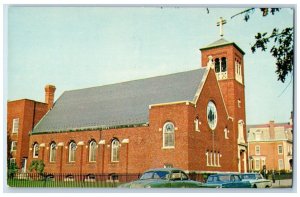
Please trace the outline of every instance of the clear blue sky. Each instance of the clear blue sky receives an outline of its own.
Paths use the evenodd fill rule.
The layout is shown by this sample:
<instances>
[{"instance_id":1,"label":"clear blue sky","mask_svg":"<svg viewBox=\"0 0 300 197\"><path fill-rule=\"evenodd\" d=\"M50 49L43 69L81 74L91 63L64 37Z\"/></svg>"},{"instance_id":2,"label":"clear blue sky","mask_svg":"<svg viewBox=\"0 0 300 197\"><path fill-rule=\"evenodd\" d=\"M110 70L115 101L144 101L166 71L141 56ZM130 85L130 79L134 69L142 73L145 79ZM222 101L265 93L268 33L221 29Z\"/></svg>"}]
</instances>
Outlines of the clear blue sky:
<instances>
[{"instance_id":1,"label":"clear blue sky","mask_svg":"<svg viewBox=\"0 0 300 197\"><path fill-rule=\"evenodd\" d=\"M287 85L292 78L290 74L287 79L285 85L278 81L275 72L275 61L269 53L258 52L253 55L249 47L254 43L254 35L258 32L270 31L275 27L282 28L293 25L293 11L287 8L273 16L263 18L258 10L252 14L249 22L244 22L242 15L231 20L230 17L244 9L240 8L210 8L208 14L206 8L142 7L129 8L88 7L8 7L8 26L7 37L8 49L7 82L6 94L8 100L27 98L44 102L44 85L53 84L57 87L55 100L65 91L96 86L195 69L199 68L201 56L199 49L219 39L219 30L216 23L220 16L228 20L224 28L224 38L237 44L246 53L244 57L245 67L246 115L247 124L265 123L272 119L278 122L287 122L293 107L293 84Z\"/></svg>"}]
</instances>

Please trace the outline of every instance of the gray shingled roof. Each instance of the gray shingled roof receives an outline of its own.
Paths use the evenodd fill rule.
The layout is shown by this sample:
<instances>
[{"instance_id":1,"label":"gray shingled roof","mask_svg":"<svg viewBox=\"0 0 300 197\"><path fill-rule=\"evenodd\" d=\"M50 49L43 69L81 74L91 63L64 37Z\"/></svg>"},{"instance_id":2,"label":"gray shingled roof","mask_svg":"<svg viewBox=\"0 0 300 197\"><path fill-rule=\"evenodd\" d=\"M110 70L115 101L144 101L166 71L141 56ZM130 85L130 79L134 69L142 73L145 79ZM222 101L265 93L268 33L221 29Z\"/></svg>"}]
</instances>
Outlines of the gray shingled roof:
<instances>
[{"instance_id":1,"label":"gray shingled roof","mask_svg":"<svg viewBox=\"0 0 300 197\"><path fill-rule=\"evenodd\" d=\"M32 133L49 132L65 131L116 126L121 125L143 124L149 122L148 116L149 114L149 105L161 103L181 101L192 101L199 86L206 70L205 68L195 70L162 76L161 76L109 85L69 91L64 92L56 102L54 106L34 128Z\"/></svg>"},{"instance_id":2,"label":"gray shingled roof","mask_svg":"<svg viewBox=\"0 0 300 197\"><path fill-rule=\"evenodd\" d=\"M235 46L242 54L244 54L246 53L233 42L230 42L223 38L220 39L202 48L199 49L202 50L209 49L222 46L226 45L230 45L231 44Z\"/></svg>"},{"instance_id":3,"label":"gray shingled roof","mask_svg":"<svg viewBox=\"0 0 300 197\"><path fill-rule=\"evenodd\" d=\"M205 47L203 48L206 48L207 46L207 48L219 46L228 44L233 43L226 40L223 38L220 39L212 43Z\"/></svg>"}]
</instances>

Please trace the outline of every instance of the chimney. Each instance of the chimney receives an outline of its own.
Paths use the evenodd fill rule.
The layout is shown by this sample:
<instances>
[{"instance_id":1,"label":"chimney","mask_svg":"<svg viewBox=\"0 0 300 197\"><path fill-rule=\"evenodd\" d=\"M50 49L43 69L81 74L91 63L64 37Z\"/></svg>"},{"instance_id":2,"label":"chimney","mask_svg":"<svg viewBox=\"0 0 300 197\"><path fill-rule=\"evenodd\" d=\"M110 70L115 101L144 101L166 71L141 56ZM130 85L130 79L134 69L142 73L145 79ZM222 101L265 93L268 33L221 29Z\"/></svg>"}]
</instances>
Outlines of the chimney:
<instances>
[{"instance_id":1,"label":"chimney","mask_svg":"<svg viewBox=\"0 0 300 197\"><path fill-rule=\"evenodd\" d=\"M292 125L293 125L293 111L291 111L291 115L289 120L289 124Z\"/></svg>"},{"instance_id":2,"label":"chimney","mask_svg":"<svg viewBox=\"0 0 300 197\"><path fill-rule=\"evenodd\" d=\"M275 124L274 120L273 120L269 122L269 129L270 139L275 139L275 132L274 125L275 127L274 123Z\"/></svg>"},{"instance_id":3,"label":"chimney","mask_svg":"<svg viewBox=\"0 0 300 197\"><path fill-rule=\"evenodd\" d=\"M48 110L52 108L54 101L54 93L56 89L57 88L53 85L46 85L45 88L45 102L48 106Z\"/></svg>"}]
</instances>

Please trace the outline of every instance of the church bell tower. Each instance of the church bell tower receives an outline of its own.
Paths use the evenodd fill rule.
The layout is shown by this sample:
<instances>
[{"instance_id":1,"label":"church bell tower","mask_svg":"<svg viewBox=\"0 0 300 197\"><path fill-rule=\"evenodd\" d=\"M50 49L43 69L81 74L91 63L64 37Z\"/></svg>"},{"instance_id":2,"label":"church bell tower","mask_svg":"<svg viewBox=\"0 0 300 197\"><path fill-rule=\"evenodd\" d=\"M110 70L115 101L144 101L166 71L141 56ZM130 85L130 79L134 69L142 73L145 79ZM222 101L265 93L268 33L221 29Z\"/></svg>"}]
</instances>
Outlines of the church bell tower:
<instances>
[{"instance_id":1,"label":"church bell tower","mask_svg":"<svg viewBox=\"0 0 300 197\"><path fill-rule=\"evenodd\" d=\"M242 172L247 172L247 160L246 127L245 102L244 70L244 62L243 57L245 53L233 42L230 42L224 39L223 26L227 22L221 17L217 24L220 28L220 39L200 49L202 58L201 61L201 65L205 68L209 60L209 56L212 56L214 64L215 73L222 93L229 117L228 117L232 122L232 134L234 138L233 151L236 151L236 155L232 158L238 158L232 162L237 164L237 171Z\"/></svg>"}]
</instances>

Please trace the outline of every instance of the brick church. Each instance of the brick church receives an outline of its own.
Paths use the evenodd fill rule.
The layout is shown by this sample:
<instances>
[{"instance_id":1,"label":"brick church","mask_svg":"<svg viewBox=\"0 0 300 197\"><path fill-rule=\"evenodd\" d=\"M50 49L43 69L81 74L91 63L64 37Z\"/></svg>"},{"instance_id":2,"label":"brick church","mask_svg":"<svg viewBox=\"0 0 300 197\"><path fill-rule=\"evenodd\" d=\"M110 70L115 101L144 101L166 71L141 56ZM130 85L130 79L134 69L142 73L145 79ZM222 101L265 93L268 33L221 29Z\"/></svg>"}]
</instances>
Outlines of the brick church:
<instances>
[{"instance_id":1,"label":"brick church","mask_svg":"<svg viewBox=\"0 0 300 197\"><path fill-rule=\"evenodd\" d=\"M48 86L47 98L50 110L44 116L34 127L29 135L28 164L33 160L43 160L45 164L45 172L50 173L140 173L150 168L173 167L180 168L188 172L221 172L225 171L238 172L247 172L247 153L245 119L244 62L243 58L244 52L234 43L221 38L209 45L200 49L202 56L200 69L149 78L90 88L66 91L54 102L55 86Z\"/></svg>"}]
</instances>

